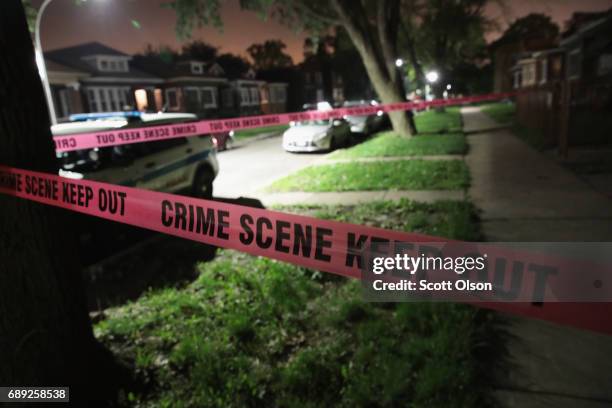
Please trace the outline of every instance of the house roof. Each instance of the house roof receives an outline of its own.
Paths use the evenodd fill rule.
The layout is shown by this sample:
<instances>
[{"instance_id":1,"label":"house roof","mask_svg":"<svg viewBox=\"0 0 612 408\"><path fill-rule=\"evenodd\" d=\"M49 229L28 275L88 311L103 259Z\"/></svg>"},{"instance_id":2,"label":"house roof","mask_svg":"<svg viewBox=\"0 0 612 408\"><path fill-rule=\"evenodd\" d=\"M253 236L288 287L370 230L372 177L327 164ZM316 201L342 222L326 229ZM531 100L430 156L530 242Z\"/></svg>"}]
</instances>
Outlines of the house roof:
<instances>
[{"instance_id":1,"label":"house roof","mask_svg":"<svg viewBox=\"0 0 612 408\"><path fill-rule=\"evenodd\" d=\"M186 60L175 62L167 62L157 56L146 55L148 56L137 55L133 58L132 63L135 67L144 71L150 72L160 77L168 79L173 78L178 78L187 79L192 78L196 80L203 80L207 79L214 80L222 79L222 76L211 74L215 70L223 70L221 66L215 62L211 63L205 63L204 61L192 60ZM204 63L204 74L194 74L191 70L190 62Z\"/></svg>"},{"instance_id":2,"label":"house roof","mask_svg":"<svg viewBox=\"0 0 612 408\"><path fill-rule=\"evenodd\" d=\"M73 68L56 62L52 60L47 60L46 59L45 64L47 71L76 74L81 74L88 75L88 73L84 71L78 70Z\"/></svg>"},{"instance_id":3,"label":"house roof","mask_svg":"<svg viewBox=\"0 0 612 408\"><path fill-rule=\"evenodd\" d=\"M563 34L563 38L561 41L561 46L566 46L573 43L583 37L583 36L600 29L605 30L607 35L609 35L610 27L612 24L612 8L604 12L594 13L575 13L568 24L568 29Z\"/></svg>"},{"instance_id":4,"label":"house roof","mask_svg":"<svg viewBox=\"0 0 612 408\"><path fill-rule=\"evenodd\" d=\"M92 74L95 77L102 77L106 76L116 78L131 78L135 77L143 79L157 79L157 77L147 72L134 67L128 63L128 72L100 72L97 67L85 60L84 58L99 55L131 58L130 56L120 51L107 46L98 42L91 42L83 44L49 51L45 53L45 60L55 63L80 71Z\"/></svg>"}]
</instances>

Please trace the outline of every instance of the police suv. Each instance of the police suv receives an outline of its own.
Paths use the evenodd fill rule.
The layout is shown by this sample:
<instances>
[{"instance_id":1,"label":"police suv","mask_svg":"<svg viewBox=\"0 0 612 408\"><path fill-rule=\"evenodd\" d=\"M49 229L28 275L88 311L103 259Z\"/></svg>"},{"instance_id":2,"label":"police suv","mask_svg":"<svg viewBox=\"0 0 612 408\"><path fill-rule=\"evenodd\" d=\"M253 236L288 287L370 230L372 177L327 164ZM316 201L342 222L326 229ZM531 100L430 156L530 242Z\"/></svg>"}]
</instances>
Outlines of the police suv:
<instances>
[{"instance_id":1,"label":"police suv","mask_svg":"<svg viewBox=\"0 0 612 408\"><path fill-rule=\"evenodd\" d=\"M87 179L121 185L172 193L182 193L196 197L208 199L212 198L213 181L218 173L219 168L216 156L216 149L209 134L185 138L177 138L99 148L57 153L61 163L60 176L76 179ZM109 112L71 115L68 122L52 126L53 136L59 136L136 127L143 127L190 122L198 119L195 114L183 113L144 113L133 111L129 112Z\"/></svg>"}]
</instances>

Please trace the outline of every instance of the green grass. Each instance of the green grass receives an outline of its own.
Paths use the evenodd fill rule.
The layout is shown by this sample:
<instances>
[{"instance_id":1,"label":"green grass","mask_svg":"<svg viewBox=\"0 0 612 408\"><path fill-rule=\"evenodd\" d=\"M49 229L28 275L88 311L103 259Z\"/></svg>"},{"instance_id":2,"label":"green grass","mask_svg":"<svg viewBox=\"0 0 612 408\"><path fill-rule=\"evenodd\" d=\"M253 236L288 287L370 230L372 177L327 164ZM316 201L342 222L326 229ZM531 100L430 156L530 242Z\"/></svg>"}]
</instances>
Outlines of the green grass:
<instances>
[{"instance_id":1,"label":"green grass","mask_svg":"<svg viewBox=\"0 0 612 408\"><path fill-rule=\"evenodd\" d=\"M272 191L296 191L319 192L342 191L383 190L431 190L460 189L469 186L469 172L464 162L460 160L428 161L424 160L398 160L394 161L360 163L356 162L321 165L308 167L283 178L272 183L268 189Z\"/></svg>"},{"instance_id":2,"label":"green grass","mask_svg":"<svg viewBox=\"0 0 612 408\"><path fill-rule=\"evenodd\" d=\"M509 124L515 122L516 107L514 103L501 102L497 103L486 104L481 106L481 111L491 117L492 119L501 124Z\"/></svg>"},{"instance_id":3,"label":"green grass","mask_svg":"<svg viewBox=\"0 0 612 408\"><path fill-rule=\"evenodd\" d=\"M320 218L354 223L362 225L384 228L451 238L456 240L473 241L481 240L476 212L473 206L469 202L451 201L441 201L433 203L422 203L403 199L399 201L379 201L370 203L348 206L278 206L274 209L286 212L291 212Z\"/></svg>"},{"instance_id":4,"label":"green grass","mask_svg":"<svg viewBox=\"0 0 612 408\"><path fill-rule=\"evenodd\" d=\"M462 121L459 108L451 107L442 112L431 110L420 113L414 117L419 135L411 138L400 137L393 131L382 132L365 142L348 149L335 152L328 157L334 159L341 159L367 157L406 156L429 155L462 154L467 153L467 144L462 132Z\"/></svg>"},{"instance_id":5,"label":"green grass","mask_svg":"<svg viewBox=\"0 0 612 408\"><path fill-rule=\"evenodd\" d=\"M468 147L465 138L463 134L433 135L423 135L410 138L402 137L391 131L378 133L373 138L346 150L339 150L328 156L331 159L343 159L369 157L406 156L431 155L465 154Z\"/></svg>"},{"instance_id":6,"label":"green grass","mask_svg":"<svg viewBox=\"0 0 612 408\"><path fill-rule=\"evenodd\" d=\"M95 330L96 337L132 368L141 385L123 391L123 405L146 407L315 407L322 406L357 407L435 406L478 407L494 405L490 399L490 370L503 354L499 343L500 333L493 313L463 305L436 303L377 304L362 302L360 283L271 260L223 250L214 262L198 265L200 277L188 287L150 292L138 300L125 306L107 311L107 319L97 324ZM343 220L376 222L383 212L391 216L381 224L399 229L412 228L412 217L419 219L424 232L443 231L450 220L454 224L474 223L475 209L468 203L417 204L404 201L398 203L376 203L352 207L294 207L287 210ZM463 238L461 230L448 231L451 238Z\"/></svg>"},{"instance_id":7,"label":"green grass","mask_svg":"<svg viewBox=\"0 0 612 408\"><path fill-rule=\"evenodd\" d=\"M462 131L462 119L459 107L448 107L442 113L435 110L430 110L416 114L415 117L415 122L418 133L428 134L435 133L458 133Z\"/></svg>"},{"instance_id":8,"label":"green grass","mask_svg":"<svg viewBox=\"0 0 612 408\"><path fill-rule=\"evenodd\" d=\"M289 125L273 125L275 126L261 127L257 128L240 130L236 131L234 135L236 139L243 139L253 137L265 133L277 132L280 133L287 129Z\"/></svg>"}]
</instances>

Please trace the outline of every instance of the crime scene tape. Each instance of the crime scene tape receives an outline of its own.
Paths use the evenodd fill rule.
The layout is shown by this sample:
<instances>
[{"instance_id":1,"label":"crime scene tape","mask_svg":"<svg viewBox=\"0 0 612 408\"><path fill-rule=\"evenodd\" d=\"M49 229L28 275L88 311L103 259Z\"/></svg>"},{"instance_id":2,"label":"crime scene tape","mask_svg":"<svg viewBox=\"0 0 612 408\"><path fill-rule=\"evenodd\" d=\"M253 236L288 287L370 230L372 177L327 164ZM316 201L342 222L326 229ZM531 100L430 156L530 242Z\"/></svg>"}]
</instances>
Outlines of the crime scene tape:
<instances>
[{"instance_id":1,"label":"crime scene tape","mask_svg":"<svg viewBox=\"0 0 612 408\"><path fill-rule=\"evenodd\" d=\"M231 204L121 186L87 180L73 180L54 175L4 166L0 166L0 192L25 199L204 243L288 262L300 266L352 278L362 278L363 249L373 242L404 243L433 246L456 241L420 234L401 232ZM533 302L501 302L494 298L465 300L476 306L605 333L612 334L612 303L547 303L536 297ZM555 280L562 281L564 264L550 257L523 254L519 261L531 263L530 274L523 277L522 291L532 291L542 284L542 277L548 279L547 286L555 288ZM519 258L510 250L500 249L489 253L490 261L495 262L503 258L508 261ZM592 277L602 280L609 271L598 271ZM562 282L562 285L575 285L577 281ZM542 265L550 266L543 273ZM494 279L491 275L480 279Z\"/></svg>"},{"instance_id":2,"label":"crime scene tape","mask_svg":"<svg viewBox=\"0 0 612 408\"><path fill-rule=\"evenodd\" d=\"M510 93L501 93L427 101L406 102L369 106L340 108L323 111L314 110L301 112L249 116L223 119L205 120L175 124L135 128L128 127L116 130L83 133L54 137L56 152L66 152L76 150L105 147L183 137L187 137L261 127L286 124L302 121L337 119L347 116L353 116L374 115L381 111L385 113L408 110L419 110L428 107L439 107L503 99L514 96L516 92Z\"/></svg>"}]
</instances>

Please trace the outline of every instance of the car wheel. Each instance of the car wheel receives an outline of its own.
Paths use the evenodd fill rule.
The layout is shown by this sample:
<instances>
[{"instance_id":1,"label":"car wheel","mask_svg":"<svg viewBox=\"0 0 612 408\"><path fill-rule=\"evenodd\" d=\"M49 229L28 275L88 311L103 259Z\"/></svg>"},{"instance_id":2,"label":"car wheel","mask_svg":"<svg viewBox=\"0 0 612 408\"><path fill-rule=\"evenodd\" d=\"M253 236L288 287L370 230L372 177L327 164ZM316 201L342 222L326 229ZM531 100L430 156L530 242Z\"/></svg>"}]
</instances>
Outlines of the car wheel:
<instances>
[{"instance_id":1,"label":"car wheel","mask_svg":"<svg viewBox=\"0 0 612 408\"><path fill-rule=\"evenodd\" d=\"M330 140L329 149L331 151L333 151L337 149L338 147L336 137L334 137L332 136Z\"/></svg>"},{"instance_id":2,"label":"car wheel","mask_svg":"<svg viewBox=\"0 0 612 408\"><path fill-rule=\"evenodd\" d=\"M213 189L214 173L210 169L206 168L200 168L197 172L193 182L192 192L192 196L197 198L208 199L212 199L213 195Z\"/></svg>"}]
</instances>

